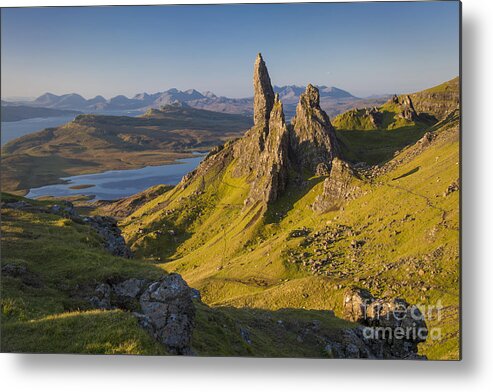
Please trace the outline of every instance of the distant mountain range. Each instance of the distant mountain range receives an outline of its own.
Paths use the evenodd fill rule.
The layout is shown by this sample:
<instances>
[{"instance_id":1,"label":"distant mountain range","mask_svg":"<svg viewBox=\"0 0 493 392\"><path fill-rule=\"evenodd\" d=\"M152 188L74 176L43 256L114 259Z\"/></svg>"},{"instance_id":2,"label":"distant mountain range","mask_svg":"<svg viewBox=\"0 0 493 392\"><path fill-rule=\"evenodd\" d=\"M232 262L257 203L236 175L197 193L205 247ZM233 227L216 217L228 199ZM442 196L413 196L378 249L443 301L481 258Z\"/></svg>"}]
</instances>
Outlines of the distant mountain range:
<instances>
[{"instance_id":1,"label":"distant mountain range","mask_svg":"<svg viewBox=\"0 0 493 392\"><path fill-rule=\"evenodd\" d=\"M202 92L192 89L183 91L173 88L165 91L151 94L145 92L137 94L131 98L121 95L106 99L100 95L90 99L86 99L80 95L75 93L60 95L45 93L33 101L15 102L2 101L2 106L14 106L25 105L33 107L40 107L53 109L74 110L93 113L115 111L144 111L150 108L159 108L170 104L185 103L189 106L194 108L227 113L252 115L253 109L253 98L232 98L216 95L210 91ZM344 90L335 87L317 86L320 92L321 106L331 115L335 115L347 109L363 105L368 106L381 103L388 99L388 96L368 100L359 98ZM295 106L306 87L292 85L286 86L274 86L274 91L278 93L286 108L286 117L291 117L294 113Z\"/></svg>"}]
</instances>

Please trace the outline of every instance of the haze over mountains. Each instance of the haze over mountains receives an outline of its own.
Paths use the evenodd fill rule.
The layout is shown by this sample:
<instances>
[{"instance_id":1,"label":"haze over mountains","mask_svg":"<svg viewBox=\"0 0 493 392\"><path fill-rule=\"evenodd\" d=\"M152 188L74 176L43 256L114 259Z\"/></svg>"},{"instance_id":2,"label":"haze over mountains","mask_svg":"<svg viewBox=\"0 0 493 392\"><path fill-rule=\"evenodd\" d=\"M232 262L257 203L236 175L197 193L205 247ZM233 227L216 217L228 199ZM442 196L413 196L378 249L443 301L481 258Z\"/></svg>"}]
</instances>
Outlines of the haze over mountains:
<instances>
[{"instance_id":1,"label":"haze over mountains","mask_svg":"<svg viewBox=\"0 0 493 392\"><path fill-rule=\"evenodd\" d=\"M253 97L241 98L232 98L216 95L211 91L202 92L192 89L183 91L173 88L168 90L151 94L144 92L137 94L131 98L121 95L106 99L100 95L88 100L76 93L57 95L48 92L40 96L33 101L17 102L2 101L2 106L13 106L24 105L54 109L75 110L88 112L134 110L140 110L144 111L150 108L159 108L166 105L175 104L185 104L194 108L227 113L253 115ZM389 96L384 96L368 99L359 98L344 90L335 87L317 86L320 92L321 106L331 115L336 115L350 108L370 106L383 103ZM293 85L274 86L274 91L278 93L285 106L286 115L289 119L294 114L295 108L300 96L304 92L304 87Z\"/></svg>"}]
</instances>

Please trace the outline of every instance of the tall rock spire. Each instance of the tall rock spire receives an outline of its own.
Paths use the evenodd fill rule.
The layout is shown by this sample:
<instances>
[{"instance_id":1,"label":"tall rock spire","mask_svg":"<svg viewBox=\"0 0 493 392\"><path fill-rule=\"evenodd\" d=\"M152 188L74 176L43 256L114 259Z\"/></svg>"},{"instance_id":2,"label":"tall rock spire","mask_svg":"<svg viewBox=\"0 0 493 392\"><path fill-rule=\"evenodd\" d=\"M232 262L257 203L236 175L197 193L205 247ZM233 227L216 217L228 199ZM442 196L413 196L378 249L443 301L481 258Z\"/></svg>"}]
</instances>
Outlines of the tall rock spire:
<instances>
[{"instance_id":1,"label":"tall rock spire","mask_svg":"<svg viewBox=\"0 0 493 392\"><path fill-rule=\"evenodd\" d=\"M320 98L318 89L310 84L309 84L303 94L301 94L299 102L296 109L296 114L292 121L293 128L290 142L294 157L295 162L301 166L319 174L328 174L333 158L338 155L338 148L334 129L331 124L328 116L320 107Z\"/></svg>"},{"instance_id":2,"label":"tall rock spire","mask_svg":"<svg viewBox=\"0 0 493 392\"><path fill-rule=\"evenodd\" d=\"M285 121L282 102L279 99L278 94L275 94L273 105L270 115L268 127L269 131L265 141L265 147L260 155L258 164L255 171L255 175L248 198L244 203L247 205L257 201L264 202L268 204L278 199L278 198L286 188L288 179L289 157L288 158L289 144L289 133Z\"/></svg>"},{"instance_id":3,"label":"tall rock spire","mask_svg":"<svg viewBox=\"0 0 493 392\"><path fill-rule=\"evenodd\" d=\"M268 126L270 114L274 103L274 92L271 83L267 68L261 54L258 52L254 67L253 83L254 89L254 125L265 130Z\"/></svg>"}]
</instances>

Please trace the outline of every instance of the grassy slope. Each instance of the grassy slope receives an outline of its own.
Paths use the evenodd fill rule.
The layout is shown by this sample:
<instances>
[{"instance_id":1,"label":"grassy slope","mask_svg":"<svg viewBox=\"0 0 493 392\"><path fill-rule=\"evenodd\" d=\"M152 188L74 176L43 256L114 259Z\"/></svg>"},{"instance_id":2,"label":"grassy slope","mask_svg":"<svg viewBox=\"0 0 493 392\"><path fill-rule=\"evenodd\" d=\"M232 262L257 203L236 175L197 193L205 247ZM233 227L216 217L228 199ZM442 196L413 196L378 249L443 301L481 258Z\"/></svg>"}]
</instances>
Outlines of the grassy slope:
<instances>
[{"instance_id":1,"label":"grassy slope","mask_svg":"<svg viewBox=\"0 0 493 392\"><path fill-rule=\"evenodd\" d=\"M102 250L100 240L91 229L55 215L43 213L33 213L3 208L2 213L2 265L13 264L25 266L42 283L41 287L36 287L18 278L3 275L1 281L1 351L8 352L75 353L165 355L166 351L138 326L135 318L128 312L120 310L103 311L90 308L86 300L81 298L86 286L117 277L123 278L136 277L155 279L164 271L140 260L135 261L113 257ZM304 312L298 311L266 312L251 309L213 308L197 302L196 326L193 338L193 350L199 355L223 356L234 355L267 357L319 357L323 354L324 341L305 339L300 343L298 336L315 322L320 323L318 335L329 337L352 324L336 318L328 312ZM251 344L247 343L241 335L242 331L247 331ZM23 199L3 194L3 199ZM39 205L50 205L54 201L40 201Z\"/></svg>"},{"instance_id":2,"label":"grassy slope","mask_svg":"<svg viewBox=\"0 0 493 392\"><path fill-rule=\"evenodd\" d=\"M56 128L51 128L15 139L2 147L2 190L24 194L30 188L61 182L60 177L119 169L133 169L149 165L170 164L180 158L191 157L191 150L206 151L213 146L239 136L251 125L251 120L245 116L211 112L197 109L171 107L161 111L153 110L140 117L83 115L78 117L73 121Z\"/></svg>"},{"instance_id":3,"label":"grassy slope","mask_svg":"<svg viewBox=\"0 0 493 392\"><path fill-rule=\"evenodd\" d=\"M248 191L247 180L230 178L231 166L212 180L202 195L193 194L199 186L197 182L184 190L175 189L141 208L123 223L126 236L142 256L167 262L160 265L164 270L180 272L190 284L200 289L205 302L213 306L223 305L274 310L283 308L300 309L331 309L341 312L343 288L355 284L369 288L376 295L402 296L412 303L433 304L439 298L446 307L441 321L431 320L430 326L442 326L443 341L426 343L421 350L431 358L458 358L458 192L442 197L447 187L458 178L458 128L455 120L437 131L452 127L444 133L448 136L408 162L371 181L361 181L362 196L341 209L320 216L312 212L310 206L322 187L321 178L313 178L305 189L290 189L263 218L258 219L257 210L244 210L242 203ZM298 264L289 263L290 252L306 251L310 258L315 249L302 246L303 238L292 238L289 233L306 226L313 231L336 229L340 224L347 227L340 240L331 246L330 251L335 254L332 272L314 275ZM352 240L366 240L364 247L356 253L350 250ZM155 234L163 225L175 231L176 235ZM384 137L400 130L394 130L380 135L380 143ZM395 159L405 157L410 151L404 150ZM424 133L418 125L414 130L419 136ZM394 152L401 147L400 142L392 146Z\"/></svg>"},{"instance_id":4,"label":"grassy slope","mask_svg":"<svg viewBox=\"0 0 493 392\"><path fill-rule=\"evenodd\" d=\"M91 310L85 302L69 294L77 287L97 283L114 276L129 277L138 276L152 278L158 277L163 272L139 262L113 257L101 249L100 239L89 227L77 224L59 216L42 213L31 213L2 208L2 265L9 264L23 265L43 283L40 288L24 283L21 279L2 275L1 286L2 324L1 349L5 352L34 352L160 354L165 352L149 335L140 328L132 315L118 310L111 311Z\"/></svg>"}]
</instances>

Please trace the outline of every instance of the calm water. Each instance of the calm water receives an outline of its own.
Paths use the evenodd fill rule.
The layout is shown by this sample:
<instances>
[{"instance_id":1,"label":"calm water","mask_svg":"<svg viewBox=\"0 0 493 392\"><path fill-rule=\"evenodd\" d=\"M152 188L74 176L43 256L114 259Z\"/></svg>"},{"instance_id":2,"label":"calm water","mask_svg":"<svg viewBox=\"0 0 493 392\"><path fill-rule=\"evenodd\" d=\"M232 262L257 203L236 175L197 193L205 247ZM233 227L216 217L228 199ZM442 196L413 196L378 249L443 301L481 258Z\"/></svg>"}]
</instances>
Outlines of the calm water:
<instances>
[{"instance_id":1,"label":"calm water","mask_svg":"<svg viewBox=\"0 0 493 392\"><path fill-rule=\"evenodd\" d=\"M1 144L2 146L8 142L19 137L42 130L46 128L55 127L59 126L73 120L76 116L71 116L67 117L59 117L39 118L35 118L12 122L1 122Z\"/></svg>"},{"instance_id":2,"label":"calm water","mask_svg":"<svg viewBox=\"0 0 493 392\"><path fill-rule=\"evenodd\" d=\"M2 146L8 142L19 137L42 130L46 128L57 127L73 120L76 116L65 116L63 117L33 118L14 122L1 122L1 144ZM142 114L142 111L103 111L95 113L97 114L113 115L117 116L121 115L134 116Z\"/></svg>"},{"instance_id":3,"label":"calm water","mask_svg":"<svg viewBox=\"0 0 493 392\"><path fill-rule=\"evenodd\" d=\"M42 196L50 196L61 197L75 195L94 195L96 199L113 200L132 195L142 191L154 185L163 184L174 185L178 183L185 174L195 169L204 157L204 155L197 157L178 160L181 163L158 166L148 166L140 169L128 170L116 170L93 174L81 175L63 178L68 183L45 186L31 189L26 197L35 198ZM93 185L84 189L69 189L72 187L82 185Z\"/></svg>"}]
</instances>

